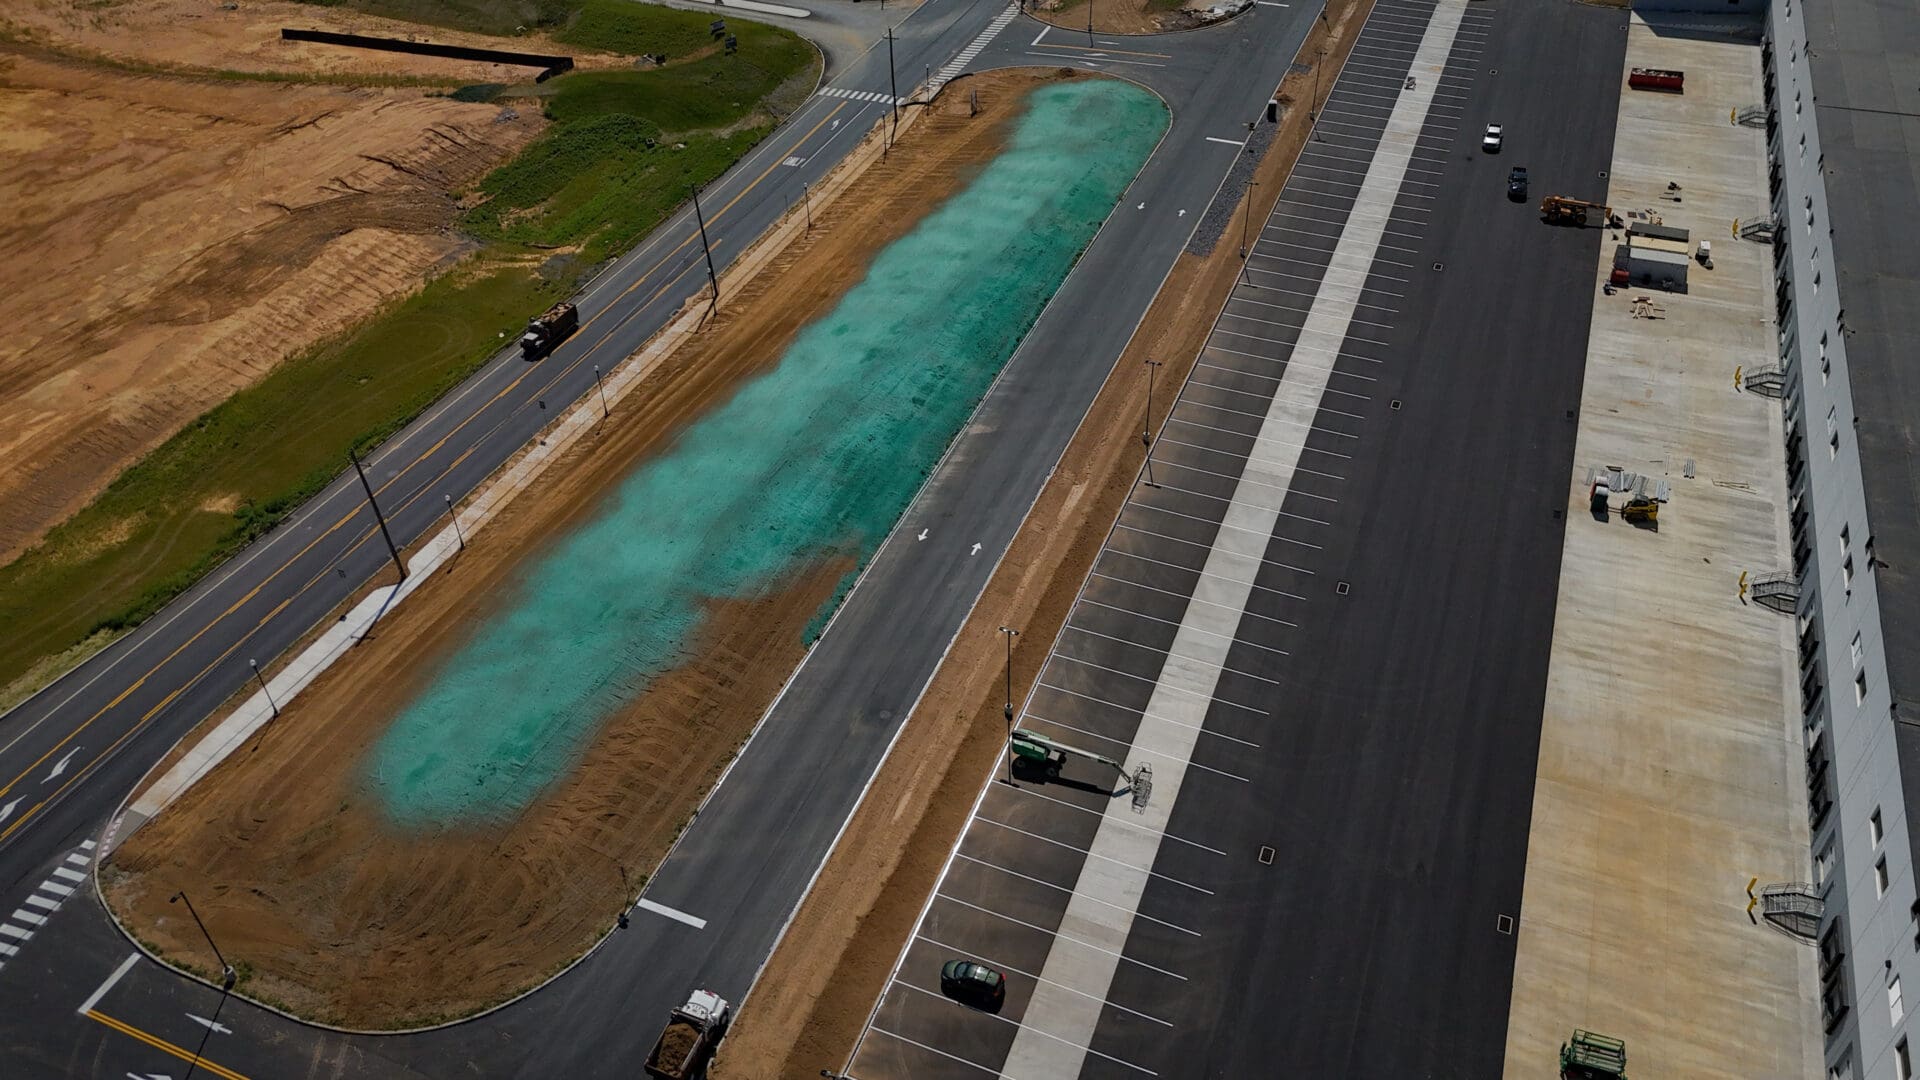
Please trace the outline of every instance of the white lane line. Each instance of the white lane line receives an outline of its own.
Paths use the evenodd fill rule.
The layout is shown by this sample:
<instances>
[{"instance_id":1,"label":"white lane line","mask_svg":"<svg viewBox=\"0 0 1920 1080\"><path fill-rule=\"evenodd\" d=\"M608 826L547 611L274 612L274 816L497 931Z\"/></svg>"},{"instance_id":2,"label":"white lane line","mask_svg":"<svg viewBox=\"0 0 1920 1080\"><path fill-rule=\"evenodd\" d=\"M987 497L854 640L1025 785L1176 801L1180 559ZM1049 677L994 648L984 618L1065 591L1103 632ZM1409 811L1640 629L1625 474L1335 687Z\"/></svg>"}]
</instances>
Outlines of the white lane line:
<instances>
[{"instance_id":1,"label":"white lane line","mask_svg":"<svg viewBox=\"0 0 1920 1080\"><path fill-rule=\"evenodd\" d=\"M1157 1072L1093 1049L1083 1043L1074 1042L1038 1029L1029 1029L1039 1036L1060 1042L1084 1052L1134 1070L1149 1076L1159 1076ZM890 984L946 1002L949 1007L965 1008L952 1002L942 994L896 978ZM980 1013L1000 1023L1020 1027L1021 1022L992 1013Z\"/></svg>"},{"instance_id":2,"label":"white lane line","mask_svg":"<svg viewBox=\"0 0 1920 1080\"><path fill-rule=\"evenodd\" d=\"M637 902L636 907L640 908L699 929L704 929L707 924L705 920L668 906L643 898Z\"/></svg>"},{"instance_id":3,"label":"white lane line","mask_svg":"<svg viewBox=\"0 0 1920 1080\"><path fill-rule=\"evenodd\" d=\"M1127 759L1147 753L1166 760L1155 772L1153 797L1144 808L1108 806L1062 921L1119 948L1131 937L1131 918L1118 919L1090 902L1091 896L1126 898L1138 905L1149 881L1136 868L1154 865L1161 841L1110 825L1124 814L1134 822L1165 828L1178 801L1197 738L1191 728L1142 721ZM1088 1059L1037 1037L1040 1030L1077 1037L1094 1032L1103 1010L1041 984L1033 993L1003 1067L1011 1075L1079 1076ZM1407 163L1395 154L1376 155L1329 262L1375 256L1387 223L1371 215L1394 204ZM1218 669L1168 660L1154 686L1147 711L1181 718L1202 727L1220 683ZM1224 650L1216 641L1186 631L1188 626L1235 633L1251 597L1250 584L1217 589L1207 599L1227 604L1227 611L1189 604L1172 648L1203 656ZM1307 363L1297 353L1286 364L1279 383L1293 392L1276 395L1269 415L1310 424L1336 368L1330 363ZM1361 290L1329 281L1321 290L1302 327L1300 338L1327 339L1337 345L1348 336ZM1074 955L1057 947L1050 950L1042 974L1102 1000L1111 992L1118 962ZM1468 0L1440 0L1410 63L1410 72L1424 76L1443 67ZM1289 489L1305 449L1266 429L1241 466L1244 472ZM1238 484L1226 517L1256 537L1273 533L1286 494ZM1430 74L1425 84L1404 90L1381 139L1383 149L1417 142L1436 88ZM1246 553L1255 541L1222 527L1206 566L1224 566L1227 553Z\"/></svg>"},{"instance_id":4,"label":"white lane line","mask_svg":"<svg viewBox=\"0 0 1920 1080\"><path fill-rule=\"evenodd\" d=\"M1245 144L1243 140L1235 140L1209 136L1205 139L1209 141L1243 148Z\"/></svg>"},{"instance_id":5,"label":"white lane line","mask_svg":"<svg viewBox=\"0 0 1920 1080\"><path fill-rule=\"evenodd\" d=\"M1038 46L1052 27L1048 24L1038 33L1028 47Z\"/></svg>"}]
</instances>

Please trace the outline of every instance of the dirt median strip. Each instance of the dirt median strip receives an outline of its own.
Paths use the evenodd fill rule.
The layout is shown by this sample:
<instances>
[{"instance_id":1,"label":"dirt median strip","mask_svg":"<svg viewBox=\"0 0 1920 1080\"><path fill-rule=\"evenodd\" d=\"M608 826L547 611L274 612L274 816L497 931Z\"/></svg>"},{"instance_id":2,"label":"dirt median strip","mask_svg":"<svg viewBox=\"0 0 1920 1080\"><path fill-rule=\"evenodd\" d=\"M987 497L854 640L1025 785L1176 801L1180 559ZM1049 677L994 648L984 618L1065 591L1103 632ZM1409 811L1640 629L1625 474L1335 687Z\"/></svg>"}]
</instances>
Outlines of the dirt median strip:
<instances>
[{"instance_id":1,"label":"dirt median strip","mask_svg":"<svg viewBox=\"0 0 1920 1080\"><path fill-rule=\"evenodd\" d=\"M1141 462L1138 424L1147 400L1145 359L1162 359L1161 380L1185 381L1240 269L1237 246L1220 243L1208 258L1182 254L984 593L753 990L715 1065L715 1080L754 1080L774 1076L807 1080L843 1066L963 826L974 797L1004 750L1003 697L1004 645L998 625L1020 628L1013 655L1015 701L1023 698L1137 475ZM1315 86L1312 73L1287 75L1277 94L1289 106L1258 172L1254 212L1262 219L1271 210L1309 133L1307 102ZM1304 58L1326 53L1319 88L1323 101L1371 7L1371 0L1332 0L1299 51ZM1155 423L1165 419L1173 394L1156 396Z\"/></svg>"},{"instance_id":2,"label":"dirt median strip","mask_svg":"<svg viewBox=\"0 0 1920 1080\"><path fill-rule=\"evenodd\" d=\"M813 226L772 259L767 271L737 290L712 327L672 354L551 470L537 497L519 499L396 614L209 777L123 844L101 874L109 898L136 935L166 953L191 957L194 934L163 902L174 879L204 880L195 901L248 964L243 992L305 1016L359 1029L410 1026L470 1013L530 986L590 948L632 898L804 652L804 629L852 567L845 557L823 557L760 596L713 605L683 661L607 724L571 777L516 820L499 827L407 833L388 824L361 785L358 769L369 747L443 654L466 640L529 555L592 514L611 485L780 354L796 333L863 276L870 259L997 154L1016 103L1028 88L1058 76L1030 71L1000 75L984 85L977 119L962 100L919 117L884 161L868 146L857 199L813 199Z\"/></svg>"}]
</instances>

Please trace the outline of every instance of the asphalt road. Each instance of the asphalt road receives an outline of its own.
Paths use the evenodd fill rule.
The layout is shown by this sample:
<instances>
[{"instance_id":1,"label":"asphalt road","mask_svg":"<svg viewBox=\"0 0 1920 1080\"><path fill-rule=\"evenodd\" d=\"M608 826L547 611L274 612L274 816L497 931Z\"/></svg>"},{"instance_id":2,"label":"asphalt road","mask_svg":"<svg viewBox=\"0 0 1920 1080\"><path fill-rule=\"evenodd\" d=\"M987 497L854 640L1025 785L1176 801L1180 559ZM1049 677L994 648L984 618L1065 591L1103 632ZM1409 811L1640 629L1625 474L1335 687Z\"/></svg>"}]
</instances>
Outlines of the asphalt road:
<instances>
[{"instance_id":1,"label":"asphalt road","mask_svg":"<svg viewBox=\"0 0 1920 1080\"><path fill-rule=\"evenodd\" d=\"M137 960L83 887L34 929L0 971L0 1039L18 1075L145 1075L173 1070L206 1032L217 1075L629 1075L667 1008L698 983L741 998L892 738L1238 150L1232 143L1257 114L1303 37L1310 11L1265 11L1131 55L1027 41L1041 28L1019 19L973 65L1048 62L1114 71L1153 85L1175 108L1170 135L1072 274L729 777L648 889L647 899L703 918L703 929L637 910L631 927L550 989L477 1022L415 1037L357 1037L316 1032ZM248 659L270 660L379 571L387 559L356 482L347 477L152 622L0 722L0 900L28 904L92 857L83 847L149 764L250 677ZM446 493L460 497L538 429L549 414L592 388L594 366L628 354L704 283L702 258L683 214L584 293L582 332L540 365L504 355L375 455L369 468L389 521L402 544L439 527ZM885 109L876 103L823 93L702 197L717 260L726 261L769 224ZM939 68L964 50L1003 7L974 0L929 0L896 32L895 61L904 70ZM856 62L834 88L885 91L885 53Z\"/></svg>"},{"instance_id":2,"label":"asphalt road","mask_svg":"<svg viewBox=\"0 0 1920 1080\"><path fill-rule=\"evenodd\" d=\"M1085 1051L1080 1077L1489 1077L1501 1072L1515 939L1527 835L1589 315L1598 230L1556 230L1538 221L1540 196L1597 192L1610 156L1625 35L1622 12L1584 6L1471 3L1390 215L1273 533L1254 567L1249 598ZM1138 765L1135 732L1190 600L1251 443L1322 279L1432 6L1422 0L1382 0L1250 263L1155 448L1154 487L1137 486L1022 712L1021 726ZM960 1077L999 1072L1036 1005L1049 960L1099 949L1098 932L1065 918L1116 790L1113 770L1071 759L1059 782L990 782L848 1072L863 1079ZM966 1009L941 995L939 965L956 957L978 958L1008 974L1007 999L997 1010ZM1530 199L1507 201L1503 180L1514 164L1531 171ZM1488 120L1507 125L1504 153L1482 154L1478 136Z\"/></svg>"}]
</instances>

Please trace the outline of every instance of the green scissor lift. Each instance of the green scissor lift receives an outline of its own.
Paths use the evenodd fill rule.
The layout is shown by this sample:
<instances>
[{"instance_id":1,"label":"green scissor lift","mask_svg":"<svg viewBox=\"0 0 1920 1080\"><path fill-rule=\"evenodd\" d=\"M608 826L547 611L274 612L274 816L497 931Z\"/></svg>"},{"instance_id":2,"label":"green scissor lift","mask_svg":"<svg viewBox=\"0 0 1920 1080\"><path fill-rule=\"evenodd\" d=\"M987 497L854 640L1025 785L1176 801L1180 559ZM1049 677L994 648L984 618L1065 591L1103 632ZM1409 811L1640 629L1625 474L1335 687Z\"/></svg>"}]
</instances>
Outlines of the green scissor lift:
<instances>
[{"instance_id":1,"label":"green scissor lift","mask_svg":"<svg viewBox=\"0 0 1920 1080\"><path fill-rule=\"evenodd\" d=\"M1031 766L1044 772L1048 779L1057 779L1067 754L1109 765L1125 778L1127 770L1120 762L1087 750L1069 745L1023 728L1012 731L1011 750L1016 760L1028 762Z\"/></svg>"},{"instance_id":2,"label":"green scissor lift","mask_svg":"<svg viewBox=\"0 0 1920 1080\"><path fill-rule=\"evenodd\" d=\"M1576 1029L1569 1041L1563 1044L1560 1053L1560 1075L1563 1080L1626 1080L1626 1050L1623 1040L1582 1030Z\"/></svg>"}]
</instances>

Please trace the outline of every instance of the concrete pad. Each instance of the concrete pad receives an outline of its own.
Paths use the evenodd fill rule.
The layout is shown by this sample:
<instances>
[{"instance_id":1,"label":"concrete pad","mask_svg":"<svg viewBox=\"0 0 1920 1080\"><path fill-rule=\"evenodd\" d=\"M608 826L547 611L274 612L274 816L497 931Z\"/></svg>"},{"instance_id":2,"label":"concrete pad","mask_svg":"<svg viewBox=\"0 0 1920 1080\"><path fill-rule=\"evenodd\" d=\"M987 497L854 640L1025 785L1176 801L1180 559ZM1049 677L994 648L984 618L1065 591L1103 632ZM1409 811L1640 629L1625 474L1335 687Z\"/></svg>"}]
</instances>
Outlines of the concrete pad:
<instances>
[{"instance_id":1,"label":"concrete pad","mask_svg":"<svg viewBox=\"0 0 1920 1080\"><path fill-rule=\"evenodd\" d=\"M1715 270L1695 269L1687 296L1629 288L1610 298L1597 293L1614 257L1612 233L1596 267L1596 296L1578 437L1533 810L1506 1056L1509 1077L1550 1075L1560 1044L1578 1027L1625 1039L1631 1075L1752 1078L1818 1075L1821 1067L1813 950L1748 922L1746 883L1805 879L1808 853L1791 620L1739 602L1738 576L1788 564L1780 419L1774 402L1734 392L1734 367L1764 365L1774 353L1769 248L1728 239L1729 223L1766 203L1763 135L1729 123L1730 109L1760 99L1759 50L1748 45L1657 36L1635 19L1625 65L1686 69L1689 91L1680 96L1624 90L1607 195L1617 213L1646 209L1714 244ZM1670 480L1673 488L1656 533L1586 513L1586 467L1612 465ZM1629 304L1642 294L1666 310L1662 319L1632 319ZM1664 200L1669 181L1681 184L1681 203Z\"/></svg>"}]
</instances>

